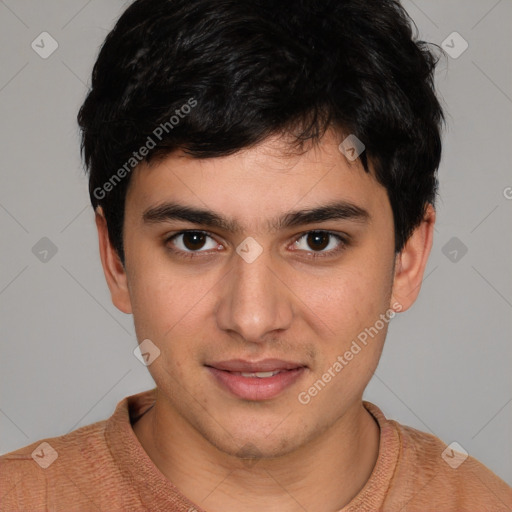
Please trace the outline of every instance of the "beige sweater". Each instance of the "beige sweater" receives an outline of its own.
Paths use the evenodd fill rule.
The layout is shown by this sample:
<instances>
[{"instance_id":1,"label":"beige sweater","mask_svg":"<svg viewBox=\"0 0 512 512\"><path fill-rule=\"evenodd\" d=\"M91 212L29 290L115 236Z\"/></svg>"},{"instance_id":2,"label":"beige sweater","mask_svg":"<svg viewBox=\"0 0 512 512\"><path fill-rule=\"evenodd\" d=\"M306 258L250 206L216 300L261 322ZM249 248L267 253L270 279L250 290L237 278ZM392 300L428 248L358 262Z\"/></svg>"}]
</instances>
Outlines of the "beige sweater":
<instances>
[{"instance_id":1,"label":"beige sweater","mask_svg":"<svg viewBox=\"0 0 512 512\"><path fill-rule=\"evenodd\" d=\"M81 428L63 436L43 440L0 457L0 511L20 510L34 512L46 510L57 511L150 511L204 512L199 505L192 503L173 486L156 467L143 449L133 431L132 424L154 403L155 389L122 399L109 419ZM457 453L449 450L442 456L447 446L435 437L385 418L379 407L364 401L365 408L377 419L381 432L378 459L370 478L362 490L341 512L387 511L415 512L512 511L512 488L471 456L463 460Z\"/></svg>"}]
</instances>

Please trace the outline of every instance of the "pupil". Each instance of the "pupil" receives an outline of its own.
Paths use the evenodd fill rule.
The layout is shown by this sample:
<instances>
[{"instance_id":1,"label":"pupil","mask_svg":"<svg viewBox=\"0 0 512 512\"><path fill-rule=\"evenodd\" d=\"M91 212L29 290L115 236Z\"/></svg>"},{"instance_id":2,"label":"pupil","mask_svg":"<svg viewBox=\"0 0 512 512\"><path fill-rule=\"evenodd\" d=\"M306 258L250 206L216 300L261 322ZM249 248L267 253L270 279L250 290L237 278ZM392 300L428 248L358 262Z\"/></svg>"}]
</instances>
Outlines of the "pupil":
<instances>
[{"instance_id":1,"label":"pupil","mask_svg":"<svg viewBox=\"0 0 512 512\"><path fill-rule=\"evenodd\" d=\"M315 249L321 250L328 246L328 235L325 233L313 232L308 235L308 244L313 248L317 248ZM324 239L325 243L320 243L321 247L318 247L318 243L323 239Z\"/></svg>"},{"instance_id":2,"label":"pupil","mask_svg":"<svg viewBox=\"0 0 512 512\"><path fill-rule=\"evenodd\" d=\"M184 233L184 245L190 250L196 250L201 248L204 244L205 235L202 233Z\"/></svg>"}]
</instances>

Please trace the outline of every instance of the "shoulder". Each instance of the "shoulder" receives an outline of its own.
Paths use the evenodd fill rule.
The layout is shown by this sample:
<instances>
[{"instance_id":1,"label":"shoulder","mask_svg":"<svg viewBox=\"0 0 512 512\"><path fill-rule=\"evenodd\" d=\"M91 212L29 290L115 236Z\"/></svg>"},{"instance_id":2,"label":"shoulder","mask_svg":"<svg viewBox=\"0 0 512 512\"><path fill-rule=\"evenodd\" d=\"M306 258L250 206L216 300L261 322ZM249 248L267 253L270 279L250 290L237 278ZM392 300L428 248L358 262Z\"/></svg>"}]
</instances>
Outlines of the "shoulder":
<instances>
[{"instance_id":1,"label":"shoulder","mask_svg":"<svg viewBox=\"0 0 512 512\"><path fill-rule=\"evenodd\" d=\"M380 429L379 455L374 470L361 499L377 504L377 508L383 512L399 510L406 512L424 512L428 510L447 512L512 512L512 488L483 464L465 452L464 448L455 443L447 444L437 437L387 418L377 406L364 400L364 405L377 422Z\"/></svg>"},{"instance_id":2,"label":"shoulder","mask_svg":"<svg viewBox=\"0 0 512 512\"><path fill-rule=\"evenodd\" d=\"M512 488L483 464L465 452L464 448L454 442L448 445L435 436L392 421L396 426L400 439L400 456L394 477L395 481L404 481L408 490L405 494L406 510L419 510L427 504L437 510L506 511L512 510ZM401 485L400 492L404 493L404 489Z\"/></svg>"},{"instance_id":3,"label":"shoulder","mask_svg":"<svg viewBox=\"0 0 512 512\"><path fill-rule=\"evenodd\" d=\"M73 494L73 489L76 485L75 481L80 475L91 474L91 469L105 463L109 456L104 434L106 421L102 421L78 429L68 434L51 438L42 439L24 447L0 456L0 498L2 503L1 510L26 510L44 509L49 506L52 500L52 495L58 488L60 493L68 493Z\"/></svg>"},{"instance_id":4,"label":"shoulder","mask_svg":"<svg viewBox=\"0 0 512 512\"><path fill-rule=\"evenodd\" d=\"M139 494L146 492L146 482L142 481L142 489L134 489L134 482L138 478L141 465L145 464L151 468L151 464L132 430L131 423L153 404L156 390L154 389L126 397L119 402L110 418L83 427L61 436L43 439L0 457L0 511L23 510L127 510L141 509Z\"/></svg>"}]
</instances>

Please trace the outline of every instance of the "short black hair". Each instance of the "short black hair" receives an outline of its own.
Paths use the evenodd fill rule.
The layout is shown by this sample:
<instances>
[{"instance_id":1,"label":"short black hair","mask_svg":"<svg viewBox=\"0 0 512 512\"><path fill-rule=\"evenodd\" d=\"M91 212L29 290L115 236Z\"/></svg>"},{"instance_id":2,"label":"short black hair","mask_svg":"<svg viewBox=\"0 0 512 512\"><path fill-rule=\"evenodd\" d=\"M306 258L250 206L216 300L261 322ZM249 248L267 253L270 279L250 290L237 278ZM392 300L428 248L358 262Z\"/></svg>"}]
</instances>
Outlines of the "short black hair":
<instances>
[{"instance_id":1,"label":"short black hair","mask_svg":"<svg viewBox=\"0 0 512 512\"><path fill-rule=\"evenodd\" d=\"M331 126L346 136L353 133L366 147L360 158L367 173L372 165L377 180L386 188L394 216L395 251L399 253L416 226L422 221L427 204L434 205L438 187L437 172L441 156L441 131L444 115L434 87L434 71L439 58L436 45L417 40L417 27L397 0L136 0L127 8L105 40L93 69L91 88L77 118L82 131L82 154L89 173L89 191L93 207L103 207L111 242L124 263L123 230L125 198L132 170L141 161L149 163L179 149L196 158L222 157L254 145L275 134L288 134L299 147L306 141L318 141Z\"/></svg>"}]
</instances>

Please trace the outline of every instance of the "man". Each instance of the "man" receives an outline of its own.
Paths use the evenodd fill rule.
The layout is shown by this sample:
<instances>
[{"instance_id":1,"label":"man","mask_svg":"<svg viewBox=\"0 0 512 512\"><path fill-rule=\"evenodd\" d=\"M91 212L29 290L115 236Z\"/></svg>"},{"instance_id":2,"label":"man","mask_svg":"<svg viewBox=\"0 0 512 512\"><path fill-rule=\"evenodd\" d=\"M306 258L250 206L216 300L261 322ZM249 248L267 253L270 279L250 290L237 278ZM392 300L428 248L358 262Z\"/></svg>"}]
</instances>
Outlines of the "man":
<instances>
[{"instance_id":1,"label":"man","mask_svg":"<svg viewBox=\"0 0 512 512\"><path fill-rule=\"evenodd\" d=\"M2 510L37 510L308 511L499 511L512 509L512 489L479 462L451 449L435 437L386 419L377 406L362 400L364 390L378 364L390 320L413 305L420 288L433 237L442 112L432 84L436 58L426 44L414 40L409 19L399 4L393 1L137 0L129 7L105 41L93 71L92 88L79 114L83 152L90 175L90 196L96 215L102 264L114 305L133 317L141 354L156 384L156 389L125 398L110 419L26 447L1 457Z\"/></svg>"}]
</instances>

